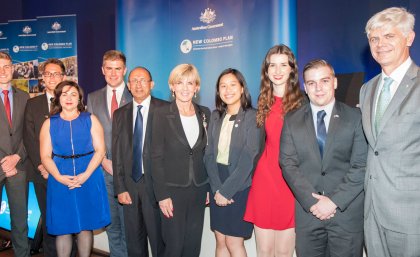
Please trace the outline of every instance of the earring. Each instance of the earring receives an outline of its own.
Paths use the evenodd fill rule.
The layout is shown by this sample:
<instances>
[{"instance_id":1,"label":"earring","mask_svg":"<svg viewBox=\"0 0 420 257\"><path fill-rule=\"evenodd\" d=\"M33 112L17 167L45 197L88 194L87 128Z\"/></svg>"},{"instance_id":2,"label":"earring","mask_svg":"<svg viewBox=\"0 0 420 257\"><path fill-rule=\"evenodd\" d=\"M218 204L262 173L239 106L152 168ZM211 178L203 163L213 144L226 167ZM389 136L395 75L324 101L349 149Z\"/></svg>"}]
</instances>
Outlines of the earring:
<instances>
[{"instance_id":1,"label":"earring","mask_svg":"<svg viewBox=\"0 0 420 257\"><path fill-rule=\"evenodd\" d=\"M194 97L195 98L197 98L197 92L195 92Z\"/></svg>"},{"instance_id":2,"label":"earring","mask_svg":"<svg viewBox=\"0 0 420 257\"><path fill-rule=\"evenodd\" d=\"M172 91L172 98L175 98L175 91Z\"/></svg>"}]
</instances>

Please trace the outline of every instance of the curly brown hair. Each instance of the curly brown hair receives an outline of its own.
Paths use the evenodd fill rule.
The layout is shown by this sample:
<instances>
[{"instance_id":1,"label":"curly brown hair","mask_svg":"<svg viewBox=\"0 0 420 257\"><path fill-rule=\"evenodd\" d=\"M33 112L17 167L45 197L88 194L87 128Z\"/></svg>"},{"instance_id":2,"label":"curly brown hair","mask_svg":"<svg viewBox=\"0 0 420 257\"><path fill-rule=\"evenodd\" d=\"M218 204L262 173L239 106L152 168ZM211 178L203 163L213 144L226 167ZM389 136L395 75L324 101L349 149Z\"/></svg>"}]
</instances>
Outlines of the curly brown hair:
<instances>
[{"instance_id":1,"label":"curly brown hair","mask_svg":"<svg viewBox=\"0 0 420 257\"><path fill-rule=\"evenodd\" d=\"M260 94L258 98L257 123L258 127L262 127L264 124L274 102L273 87L268 75L268 68L270 64L270 57L275 54L284 54L288 56L288 63L291 68L291 70L282 100L283 104L283 114L298 108L302 105L303 96L300 89L299 83L297 62L295 57L290 48L283 44L281 45L276 45L269 49L262 64L261 73Z\"/></svg>"}]
</instances>

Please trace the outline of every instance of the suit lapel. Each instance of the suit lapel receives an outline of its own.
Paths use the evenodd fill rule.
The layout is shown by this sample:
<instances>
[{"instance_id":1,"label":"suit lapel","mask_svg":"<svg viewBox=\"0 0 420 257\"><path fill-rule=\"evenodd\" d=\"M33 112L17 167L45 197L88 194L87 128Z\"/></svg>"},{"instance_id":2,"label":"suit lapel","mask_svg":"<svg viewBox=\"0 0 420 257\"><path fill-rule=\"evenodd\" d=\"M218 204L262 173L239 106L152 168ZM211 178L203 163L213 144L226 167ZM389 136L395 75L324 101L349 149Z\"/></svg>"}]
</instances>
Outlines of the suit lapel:
<instances>
[{"instance_id":1,"label":"suit lapel","mask_svg":"<svg viewBox=\"0 0 420 257\"><path fill-rule=\"evenodd\" d=\"M378 129L378 134L380 133L390 119L394 112L400 107L403 100L408 96L410 92L414 87L414 79L417 75L417 66L413 63L407 71L406 74L398 87L387 108L385 111L380 123L380 125Z\"/></svg>"},{"instance_id":2,"label":"suit lapel","mask_svg":"<svg viewBox=\"0 0 420 257\"><path fill-rule=\"evenodd\" d=\"M236 158L237 159L240 155L233 153L233 151L237 151L237 147L232 147L241 142L240 138L244 136L239 133L244 130L240 129L244 121L245 115L245 111L241 108L240 108L235 120L234 123L232 131L231 138L229 154L229 163L237 163ZM231 160L232 157L236 159L232 159Z\"/></svg>"},{"instance_id":3,"label":"suit lapel","mask_svg":"<svg viewBox=\"0 0 420 257\"><path fill-rule=\"evenodd\" d=\"M196 115L199 127L199 135L196 142L192 148L194 149L200 145L205 135L204 126L203 127L204 117L205 115L201 110L197 104L193 103L195 110ZM206 121L208 118L209 117L206 117Z\"/></svg>"},{"instance_id":4,"label":"suit lapel","mask_svg":"<svg viewBox=\"0 0 420 257\"><path fill-rule=\"evenodd\" d=\"M366 108L364 108L363 112L365 113L366 117L367 123L366 123L362 125L367 126L365 130L368 134L365 136L368 138L374 138L375 141L376 139L375 122L375 100L377 97L379 89L379 84L381 76L379 75L374 79L368 87L367 90L367 94L366 101L368 101L368 104L365 104Z\"/></svg>"},{"instance_id":5,"label":"suit lapel","mask_svg":"<svg viewBox=\"0 0 420 257\"><path fill-rule=\"evenodd\" d=\"M170 105L169 112L167 115L168 122L172 130L175 134L175 137L185 146L189 148L191 148L186 137L185 133L183 129L182 123L180 119L180 115L177 107L175 101L173 101Z\"/></svg>"},{"instance_id":6,"label":"suit lapel","mask_svg":"<svg viewBox=\"0 0 420 257\"><path fill-rule=\"evenodd\" d=\"M1 119L2 119L4 123L7 127L9 131L10 134L11 130L6 113L4 103L4 101L1 101L0 112ZM12 114L12 119L13 119L13 115ZM13 102L15 102L14 100L13 98ZM13 123L13 122L12 120L12 125Z\"/></svg>"},{"instance_id":7,"label":"suit lapel","mask_svg":"<svg viewBox=\"0 0 420 257\"><path fill-rule=\"evenodd\" d=\"M214 116L213 122L215 123L213 127L213 131L209 132L212 133L214 136L214 142L215 146L213 149L214 152L213 153L215 157L217 157L218 151L218 145L220 136L221 128L225 115L221 115L221 116L218 114Z\"/></svg>"},{"instance_id":8,"label":"suit lapel","mask_svg":"<svg viewBox=\"0 0 420 257\"><path fill-rule=\"evenodd\" d=\"M124 90L120 101L119 107L121 107L128 103L132 100L132 97L130 92L127 87L128 86L124 86Z\"/></svg>"},{"instance_id":9,"label":"suit lapel","mask_svg":"<svg viewBox=\"0 0 420 257\"><path fill-rule=\"evenodd\" d=\"M310 135L308 137L310 141L309 143L307 144L312 146L313 150L312 152L317 153L317 157L320 161L321 163L321 156L317 140L316 138L316 134L313 121L312 111L309 103L308 103L305 108L304 119L306 131L306 135Z\"/></svg>"},{"instance_id":10,"label":"suit lapel","mask_svg":"<svg viewBox=\"0 0 420 257\"><path fill-rule=\"evenodd\" d=\"M20 115L17 114L24 112L21 112L21 108L25 108L25 105L22 106L21 100L18 95L16 90L13 86L12 88L13 96L13 102L12 121L12 131L16 128L16 124L20 124L21 120L24 117Z\"/></svg>"},{"instance_id":11,"label":"suit lapel","mask_svg":"<svg viewBox=\"0 0 420 257\"><path fill-rule=\"evenodd\" d=\"M102 94L101 101L98 101L101 103L102 107L103 108L98 108L98 110L104 110L103 114L105 118L109 125L111 123L111 119L109 115L110 111L108 108L107 101L107 87L106 85L103 89ZM103 126L105 126L104 124Z\"/></svg>"},{"instance_id":12,"label":"suit lapel","mask_svg":"<svg viewBox=\"0 0 420 257\"><path fill-rule=\"evenodd\" d=\"M331 145L335 142L335 137L340 126L341 120L340 116L341 112L341 109L338 102L336 101L333 108L330 119L329 124L326 141L324 149L324 153L323 156L331 156L329 153L330 149L332 149Z\"/></svg>"}]
</instances>

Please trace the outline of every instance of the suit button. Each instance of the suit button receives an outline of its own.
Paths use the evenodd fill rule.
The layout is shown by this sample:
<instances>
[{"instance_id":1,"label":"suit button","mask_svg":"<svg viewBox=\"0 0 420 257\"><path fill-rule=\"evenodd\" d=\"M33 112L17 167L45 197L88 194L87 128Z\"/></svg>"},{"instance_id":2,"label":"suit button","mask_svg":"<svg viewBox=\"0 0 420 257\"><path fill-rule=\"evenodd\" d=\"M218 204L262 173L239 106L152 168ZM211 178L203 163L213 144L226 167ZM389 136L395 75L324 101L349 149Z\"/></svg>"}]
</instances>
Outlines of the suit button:
<instances>
[{"instance_id":1,"label":"suit button","mask_svg":"<svg viewBox=\"0 0 420 257\"><path fill-rule=\"evenodd\" d=\"M193 155L193 151L191 151L190 150L189 155Z\"/></svg>"},{"instance_id":2,"label":"suit button","mask_svg":"<svg viewBox=\"0 0 420 257\"><path fill-rule=\"evenodd\" d=\"M374 152L375 156L378 156L380 154L378 153L380 152L376 151Z\"/></svg>"},{"instance_id":3,"label":"suit button","mask_svg":"<svg viewBox=\"0 0 420 257\"><path fill-rule=\"evenodd\" d=\"M10 133L9 136L12 136L14 134Z\"/></svg>"},{"instance_id":4,"label":"suit button","mask_svg":"<svg viewBox=\"0 0 420 257\"><path fill-rule=\"evenodd\" d=\"M324 172L322 172L321 175L324 176L327 174Z\"/></svg>"}]
</instances>

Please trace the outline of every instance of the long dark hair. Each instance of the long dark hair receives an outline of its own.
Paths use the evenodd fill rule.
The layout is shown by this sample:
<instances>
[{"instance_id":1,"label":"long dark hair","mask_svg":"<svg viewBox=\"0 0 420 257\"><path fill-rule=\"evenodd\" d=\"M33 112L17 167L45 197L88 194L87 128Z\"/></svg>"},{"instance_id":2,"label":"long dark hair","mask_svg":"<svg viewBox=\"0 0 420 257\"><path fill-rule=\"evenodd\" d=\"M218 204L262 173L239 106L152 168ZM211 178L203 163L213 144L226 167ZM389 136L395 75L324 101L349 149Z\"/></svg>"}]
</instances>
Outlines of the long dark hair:
<instances>
[{"instance_id":1,"label":"long dark hair","mask_svg":"<svg viewBox=\"0 0 420 257\"><path fill-rule=\"evenodd\" d=\"M252 103L250 94L247 87L247 84L244 77L241 72L237 70L232 68L229 68L222 71L217 80L216 87L216 97L215 95L216 108L220 115L223 115L224 112L226 112L227 105L223 102L220 96L219 88L219 84L221 79L224 75L230 74L234 75L240 84L243 89L243 92L241 96L241 106L243 110L245 110L249 108L252 108Z\"/></svg>"},{"instance_id":2,"label":"long dark hair","mask_svg":"<svg viewBox=\"0 0 420 257\"><path fill-rule=\"evenodd\" d=\"M60 82L56 87L54 91L54 100L53 98L50 114L53 115L61 112L62 111L62 107L60 103L60 97L63 93L63 89L65 86L69 86L74 88L78 91L79 97L77 108L79 112L83 112L85 111L85 107L83 103L83 91L81 87L75 82L73 81L66 80L61 82Z\"/></svg>"},{"instance_id":3,"label":"long dark hair","mask_svg":"<svg viewBox=\"0 0 420 257\"><path fill-rule=\"evenodd\" d=\"M292 110L296 109L301 106L303 96L300 89L298 77L298 68L296 59L293 53L290 48L285 45L276 45L268 50L262 65L261 72L260 94L258 99L257 122L258 127L260 127L264 124L274 102L273 87L272 83L269 78L268 73L268 68L270 64L270 57L275 54L285 54L288 58L288 63L291 68L291 70L287 84L285 88L283 99L283 112L286 113Z\"/></svg>"}]
</instances>

